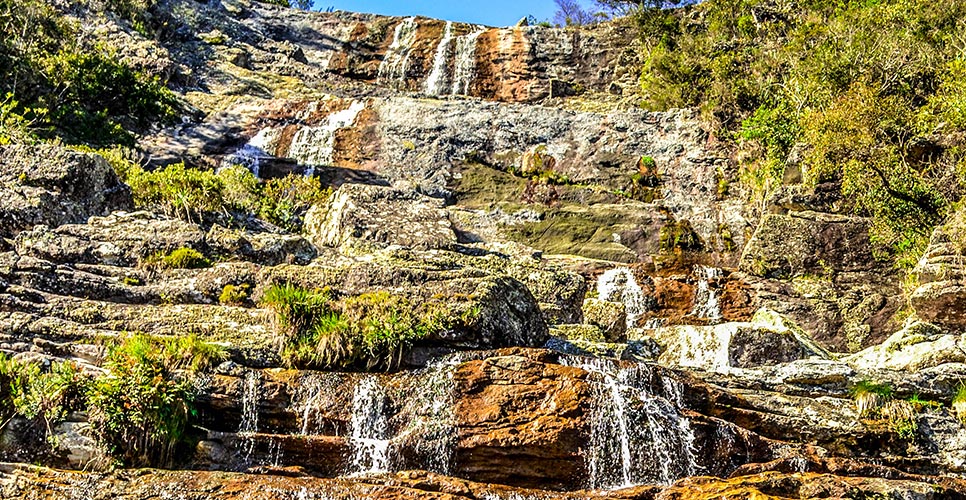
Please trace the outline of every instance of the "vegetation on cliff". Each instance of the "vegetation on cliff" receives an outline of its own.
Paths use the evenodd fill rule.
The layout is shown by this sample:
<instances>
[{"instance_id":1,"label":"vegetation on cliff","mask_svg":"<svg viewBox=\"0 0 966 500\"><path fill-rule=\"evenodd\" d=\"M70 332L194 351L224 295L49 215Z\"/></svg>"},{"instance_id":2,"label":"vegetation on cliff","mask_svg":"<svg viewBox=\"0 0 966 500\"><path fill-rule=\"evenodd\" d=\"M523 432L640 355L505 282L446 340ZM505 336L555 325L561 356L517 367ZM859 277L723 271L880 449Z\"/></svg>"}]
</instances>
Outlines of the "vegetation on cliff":
<instances>
[{"instance_id":1,"label":"vegetation on cliff","mask_svg":"<svg viewBox=\"0 0 966 500\"><path fill-rule=\"evenodd\" d=\"M69 143L106 145L113 144L135 145L133 132L170 121L176 116L177 100L158 77L150 75L126 63L115 48L99 42L86 41L80 35L80 21L72 17L68 8L40 0L0 0L0 144L45 139L59 138ZM150 23L149 2L138 0L114 0L106 2L70 2L70 9L88 9L95 15L110 15L122 18L141 31L146 31Z\"/></svg>"},{"instance_id":2,"label":"vegetation on cliff","mask_svg":"<svg viewBox=\"0 0 966 500\"><path fill-rule=\"evenodd\" d=\"M838 182L844 198L840 210L873 217L872 235L884 251L900 258L899 264L906 267L923 248L932 227L940 222L961 194L966 167L966 55L963 37L966 6L962 2L913 0L902 1L776 2L769 0L712 0L677 10L639 9L635 14L646 52L640 83L643 100L648 108L700 107L718 139L733 143L742 168L742 181L763 199L789 178L801 177L808 186Z\"/></svg>"}]
</instances>

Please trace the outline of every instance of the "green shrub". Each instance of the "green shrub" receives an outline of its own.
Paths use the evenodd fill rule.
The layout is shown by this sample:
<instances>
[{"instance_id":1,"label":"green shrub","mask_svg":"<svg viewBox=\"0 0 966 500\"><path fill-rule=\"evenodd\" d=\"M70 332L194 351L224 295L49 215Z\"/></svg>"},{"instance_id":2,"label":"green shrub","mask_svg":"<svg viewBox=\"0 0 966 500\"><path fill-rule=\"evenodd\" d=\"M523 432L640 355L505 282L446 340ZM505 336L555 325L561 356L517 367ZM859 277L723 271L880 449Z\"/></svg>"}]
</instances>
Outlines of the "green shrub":
<instances>
[{"instance_id":1,"label":"green shrub","mask_svg":"<svg viewBox=\"0 0 966 500\"><path fill-rule=\"evenodd\" d=\"M319 178L291 174L282 178L265 180L262 185L258 197L257 210L253 210L258 216L278 226L293 232L299 232L302 227L304 215L311 206L324 203L332 193L331 188L323 187Z\"/></svg>"},{"instance_id":2,"label":"green shrub","mask_svg":"<svg viewBox=\"0 0 966 500\"><path fill-rule=\"evenodd\" d=\"M5 420L17 416L33 421L41 428L47 438L51 440L53 427L67 416L68 412L82 408L82 397L86 379L72 362L56 362L51 364L48 370L43 370L39 364L30 362L19 362L5 355L0 355L0 410Z\"/></svg>"},{"instance_id":3,"label":"green shrub","mask_svg":"<svg viewBox=\"0 0 966 500\"><path fill-rule=\"evenodd\" d=\"M225 356L220 348L202 342L193 336L175 339L160 339L144 335L132 335L109 347L105 366L111 373L94 380L88 392L89 418L95 436L113 456L126 466L164 466L171 463L195 413L193 406L195 394L193 385L180 370L200 370Z\"/></svg>"},{"instance_id":4,"label":"green shrub","mask_svg":"<svg viewBox=\"0 0 966 500\"><path fill-rule=\"evenodd\" d=\"M180 217L190 221L199 219L204 212L214 212L223 210L225 204L222 196L223 184L214 172L188 168L182 162L149 172L139 168L128 169L126 182L130 185L135 204L140 207L158 208L168 215Z\"/></svg>"},{"instance_id":5,"label":"green shrub","mask_svg":"<svg viewBox=\"0 0 966 500\"><path fill-rule=\"evenodd\" d=\"M165 267L175 269L196 269L211 267L211 261L198 251L191 248L182 247L173 251L162 259L162 262Z\"/></svg>"},{"instance_id":6,"label":"green shrub","mask_svg":"<svg viewBox=\"0 0 966 500\"><path fill-rule=\"evenodd\" d=\"M304 289L289 283L274 285L266 290L261 300L262 304L269 306L275 312L278 325L284 337L288 339L303 334L311 329L317 319L331 312L328 306L330 294L327 290L317 291L312 291Z\"/></svg>"}]
</instances>

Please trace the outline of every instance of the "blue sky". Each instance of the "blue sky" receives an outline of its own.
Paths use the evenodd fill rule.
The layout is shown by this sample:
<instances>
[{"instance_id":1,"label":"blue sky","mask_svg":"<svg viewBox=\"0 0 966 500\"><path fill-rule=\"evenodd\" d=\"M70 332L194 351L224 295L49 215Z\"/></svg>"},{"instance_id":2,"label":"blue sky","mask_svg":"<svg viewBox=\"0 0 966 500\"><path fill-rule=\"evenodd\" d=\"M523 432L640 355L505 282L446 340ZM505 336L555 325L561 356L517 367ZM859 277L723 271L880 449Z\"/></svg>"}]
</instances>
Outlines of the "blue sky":
<instances>
[{"instance_id":1,"label":"blue sky","mask_svg":"<svg viewBox=\"0 0 966 500\"><path fill-rule=\"evenodd\" d=\"M507 26L515 24L519 19L531 14L539 20L552 20L556 7L553 0L411 0L407 1L391 0L315 0L316 9L325 9L331 6L338 10L343 10L403 16L418 15L454 21L495 26Z\"/></svg>"}]
</instances>

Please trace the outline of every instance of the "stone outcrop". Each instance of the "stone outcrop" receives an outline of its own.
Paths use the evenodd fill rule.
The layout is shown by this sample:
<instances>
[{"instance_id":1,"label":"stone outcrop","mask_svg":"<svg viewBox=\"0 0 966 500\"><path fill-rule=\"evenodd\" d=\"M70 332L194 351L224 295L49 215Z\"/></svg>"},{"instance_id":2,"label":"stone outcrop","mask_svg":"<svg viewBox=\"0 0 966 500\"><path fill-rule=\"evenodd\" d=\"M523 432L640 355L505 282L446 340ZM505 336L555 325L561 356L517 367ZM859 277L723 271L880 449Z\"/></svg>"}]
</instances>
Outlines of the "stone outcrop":
<instances>
[{"instance_id":1,"label":"stone outcrop","mask_svg":"<svg viewBox=\"0 0 966 500\"><path fill-rule=\"evenodd\" d=\"M953 214L948 222L935 230L922 257L914 270L914 275L918 281L918 286L910 296L910 302L916 311L917 316L923 320L959 330L966 324L966 315L964 315L964 306L966 299L966 290L963 286L963 278L966 274L964 263L966 235L963 231L966 223L966 211L960 210Z\"/></svg>"},{"instance_id":2,"label":"stone outcrop","mask_svg":"<svg viewBox=\"0 0 966 500\"><path fill-rule=\"evenodd\" d=\"M414 191L367 185L346 184L332 195L326 205L313 207L306 216L306 230L315 245L332 247L373 246L377 247L398 246L423 250L434 249L449 249L456 245L457 239L442 200L421 195Z\"/></svg>"},{"instance_id":3,"label":"stone outcrop","mask_svg":"<svg viewBox=\"0 0 966 500\"><path fill-rule=\"evenodd\" d=\"M78 152L57 146L11 146L0 147L0 163L3 167L0 171L0 237L12 238L21 230L29 229L36 225L58 226L62 224L85 222L89 216L104 215L114 210L130 209L133 205L129 188L120 181L109 164L98 155Z\"/></svg>"}]
</instances>

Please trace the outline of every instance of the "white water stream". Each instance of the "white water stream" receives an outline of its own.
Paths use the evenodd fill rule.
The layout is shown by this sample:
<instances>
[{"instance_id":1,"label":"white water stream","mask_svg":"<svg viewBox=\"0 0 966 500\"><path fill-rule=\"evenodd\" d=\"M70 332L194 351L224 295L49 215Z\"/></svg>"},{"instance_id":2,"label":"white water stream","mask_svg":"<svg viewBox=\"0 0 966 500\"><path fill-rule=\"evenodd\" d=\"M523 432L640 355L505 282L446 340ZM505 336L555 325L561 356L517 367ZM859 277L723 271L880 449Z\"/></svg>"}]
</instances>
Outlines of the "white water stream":
<instances>
[{"instance_id":1,"label":"white water stream","mask_svg":"<svg viewBox=\"0 0 966 500\"><path fill-rule=\"evenodd\" d=\"M354 389L349 439L352 450L351 467L350 473L359 474L386 472L390 470L390 442L388 416L386 410L386 394L376 375L364 375Z\"/></svg>"},{"instance_id":2,"label":"white water stream","mask_svg":"<svg viewBox=\"0 0 966 500\"><path fill-rule=\"evenodd\" d=\"M711 281L720 279L722 275L721 269L704 266L696 266L694 272L698 276L697 289L695 295L695 301L690 315L700 318L711 320L720 320L722 317L719 301L716 291L711 286Z\"/></svg>"},{"instance_id":3,"label":"white water stream","mask_svg":"<svg viewBox=\"0 0 966 500\"><path fill-rule=\"evenodd\" d=\"M415 17L405 19L396 26L391 44L387 50L381 63L378 72L377 82L381 84L401 88L405 86L407 68L411 49L416 39L418 24Z\"/></svg>"},{"instance_id":4,"label":"white water stream","mask_svg":"<svg viewBox=\"0 0 966 500\"><path fill-rule=\"evenodd\" d=\"M621 267L607 270L598 278L597 289L600 300L623 303L625 307L627 327L635 327L639 317L647 311L647 304L645 296L641 288L636 281L633 273L629 268Z\"/></svg>"},{"instance_id":5,"label":"white water stream","mask_svg":"<svg viewBox=\"0 0 966 500\"><path fill-rule=\"evenodd\" d=\"M623 366L614 362L597 358L563 357L560 363L581 368L593 374L590 425L590 445L586 459L589 478L589 487L599 489L612 489L647 483L669 484L678 479L695 474L699 470L694 453L694 436L689 420L681 415L676 405L664 397L653 394L646 389L645 384L650 374L646 365ZM662 382L666 392L674 399L680 398L680 387Z\"/></svg>"}]
</instances>

